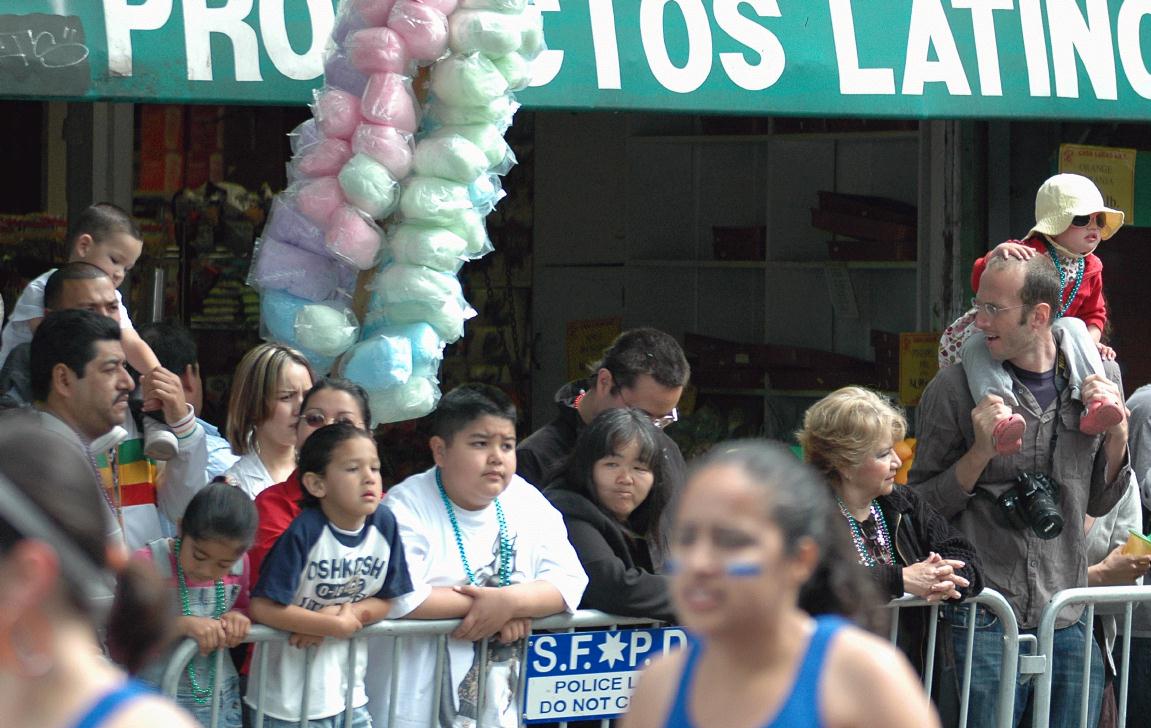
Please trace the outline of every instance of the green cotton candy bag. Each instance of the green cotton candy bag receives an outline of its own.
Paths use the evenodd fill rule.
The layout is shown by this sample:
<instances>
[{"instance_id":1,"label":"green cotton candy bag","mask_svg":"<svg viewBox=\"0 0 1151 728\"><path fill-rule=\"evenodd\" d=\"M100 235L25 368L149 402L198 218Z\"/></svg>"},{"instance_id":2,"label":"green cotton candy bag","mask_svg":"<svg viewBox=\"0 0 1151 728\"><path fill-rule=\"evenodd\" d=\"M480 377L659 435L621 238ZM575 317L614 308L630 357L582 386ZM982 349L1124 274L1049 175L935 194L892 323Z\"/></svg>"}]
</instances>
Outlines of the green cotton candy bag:
<instances>
[{"instance_id":1,"label":"green cotton candy bag","mask_svg":"<svg viewBox=\"0 0 1151 728\"><path fill-rule=\"evenodd\" d=\"M465 259L468 246L467 241L450 230L440 227L425 226L411 223L403 223L393 229L389 237L389 246L394 260L401 264L424 266L434 270L454 273L458 271Z\"/></svg>"},{"instance_id":2,"label":"green cotton candy bag","mask_svg":"<svg viewBox=\"0 0 1151 728\"><path fill-rule=\"evenodd\" d=\"M490 58L496 58L518 50L522 44L524 24L520 14L510 14L482 9L459 9L450 16L449 23L449 45L452 51L457 54L480 53Z\"/></svg>"},{"instance_id":3,"label":"green cotton candy bag","mask_svg":"<svg viewBox=\"0 0 1151 728\"><path fill-rule=\"evenodd\" d=\"M450 106L467 107L486 105L508 93L509 87L507 81L496 66L486 56L479 54L453 55L432 66L430 87L437 101Z\"/></svg>"},{"instance_id":4,"label":"green cotton candy bag","mask_svg":"<svg viewBox=\"0 0 1151 728\"><path fill-rule=\"evenodd\" d=\"M469 259L477 259L494 249L487 233L483 215L473 208L442 224L444 228L454 233L466 241L466 247L463 255Z\"/></svg>"},{"instance_id":5,"label":"green cotton candy bag","mask_svg":"<svg viewBox=\"0 0 1151 728\"><path fill-rule=\"evenodd\" d=\"M356 154L344 165L338 176L340 186L349 202L376 220L384 218L394 210L399 189L398 184L386 167L365 154Z\"/></svg>"},{"instance_id":6,"label":"green cotton candy bag","mask_svg":"<svg viewBox=\"0 0 1151 728\"><path fill-rule=\"evenodd\" d=\"M454 223L467 211L473 210L473 204L470 197L467 185L437 177L429 177L417 175L410 178L405 184L400 203L400 211L405 219L422 221L433 224L441 224Z\"/></svg>"},{"instance_id":7,"label":"green cotton candy bag","mask_svg":"<svg viewBox=\"0 0 1151 728\"><path fill-rule=\"evenodd\" d=\"M500 128L490 123L477 123L479 124L451 125L441 127L431 134L428 138L442 138L458 135L464 137L478 147L487 158L487 169L500 175L505 174L516 162L515 157Z\"/></svg>"},{"instance_id":8,"label":"green cotton candy bag","mask_svg":"<svg viewBox=\"0 0 1151 728\"><path fill-rule=\"evenodd\" d=\"M414 169L418 175L429 177L437 177L469 184L473 182L487 171L489 163L485 152L467 138L457 134L425 138L417 144L414 159Z\"/></svg>"},{"instance_id":9,"label":"green cotton candy bag","mask_svg":"<svg viewBox=\"0 0 1151 728\"><path fill-rule=\"evenodd\" d=\"M521 53L513 52L504 56L493 59L493 63L507 81L510 91L515 92L524 90L528 87L532 79L532 69L531 64Z\"/></svg>"}]
</instances>

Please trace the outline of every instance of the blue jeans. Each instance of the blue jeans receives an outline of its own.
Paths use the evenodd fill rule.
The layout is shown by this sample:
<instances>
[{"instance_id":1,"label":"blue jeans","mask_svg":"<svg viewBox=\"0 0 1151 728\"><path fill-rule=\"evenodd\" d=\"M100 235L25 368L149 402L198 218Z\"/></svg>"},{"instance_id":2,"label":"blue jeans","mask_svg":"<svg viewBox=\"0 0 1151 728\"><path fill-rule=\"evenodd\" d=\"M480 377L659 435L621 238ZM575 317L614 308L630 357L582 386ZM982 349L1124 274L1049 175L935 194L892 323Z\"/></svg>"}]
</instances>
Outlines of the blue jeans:
<instances>
[{"instance_id":1,"label":"blue jeans","mask_svg":"<svg viewBox=\"0 0 1151 728\"><path fill-rule=\"evenodd\" d=\"M344 728L344 713L334 716L317 719L311 719L308 724L310 728ZM351 728L372 728L372 721L366 705L361 707L353 709ZM264 716L264 728L297 728L301 725L301 721L286 721L268 716Z\"/></svg>"},{"instance_id":2,"label":"blue jeans","mask_svg":"<svg viewBox=\"0 0 1151 728\"><path fill-rule=\"evenodd\" d=\"M981 605L976 607L970 699L967 725L973 728L996 725L995 720L1002 656L1003 628L994 614ZM1049 728L1078 728L1081 707L1084 638L1091 634L1083 616L1081 621L1054 632L1053 659L1050 667L1053 671ZM939 613L950 624L955 655L957 678L961 689L966 654L967 622L970 607L945 605ZM1088 697L1088 727L1098 725L1104 676L1102 660L1098 648L1090 650L1091 670ZM1016 682L1013 725L1022 727L1025 715L1029 716L1037 677ZM1020 630L1021 634L1035 634L1035 630Z\"/></svg>"}]
</instances>

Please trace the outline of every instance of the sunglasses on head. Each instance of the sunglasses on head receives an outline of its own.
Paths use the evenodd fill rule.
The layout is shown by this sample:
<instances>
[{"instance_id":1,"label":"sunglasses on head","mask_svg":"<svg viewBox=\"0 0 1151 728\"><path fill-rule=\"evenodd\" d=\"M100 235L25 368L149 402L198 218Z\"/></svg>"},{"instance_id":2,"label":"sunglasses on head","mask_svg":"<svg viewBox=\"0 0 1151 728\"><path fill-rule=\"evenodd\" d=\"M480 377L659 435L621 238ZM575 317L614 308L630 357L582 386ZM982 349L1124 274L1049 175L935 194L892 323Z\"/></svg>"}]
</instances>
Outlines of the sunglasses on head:
<instances>
[{"instance_id":1,"label":"sunglasses on head","mask_svg":"<svg viewBox=\"0 0 1151 728\"><path fill-rule=\"evenodd\" d=\"M1106 226L1106 218L1105 213L1100 212L1087 215L1079 215L1072 217L1070 225L1074 227L1087 227L1094 219L1097 227L1102 228Z\"/></svg>"}]
</instances>

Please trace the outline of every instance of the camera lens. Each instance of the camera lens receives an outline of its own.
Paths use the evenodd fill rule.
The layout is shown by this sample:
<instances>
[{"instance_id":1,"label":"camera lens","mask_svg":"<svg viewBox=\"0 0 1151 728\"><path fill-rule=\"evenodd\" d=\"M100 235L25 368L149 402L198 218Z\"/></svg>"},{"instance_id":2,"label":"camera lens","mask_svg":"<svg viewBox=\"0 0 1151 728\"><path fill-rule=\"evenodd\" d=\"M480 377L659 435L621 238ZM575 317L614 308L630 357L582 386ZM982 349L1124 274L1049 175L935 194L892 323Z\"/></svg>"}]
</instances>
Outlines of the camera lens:
<instances>
[{"instance_id":1,"label":"camera lens","mask_svg":"<svg viewBox=\"0 0 1151 728\"><path fill-rule=\"evenodd\" d=\"M1043 539L1053 539L1061 533L1064 523L1063 517L1050 491L1038 483L1035 484L1022 493L1021 501L1032 529L1037 536Z\"/></svg>"}]
</instances>

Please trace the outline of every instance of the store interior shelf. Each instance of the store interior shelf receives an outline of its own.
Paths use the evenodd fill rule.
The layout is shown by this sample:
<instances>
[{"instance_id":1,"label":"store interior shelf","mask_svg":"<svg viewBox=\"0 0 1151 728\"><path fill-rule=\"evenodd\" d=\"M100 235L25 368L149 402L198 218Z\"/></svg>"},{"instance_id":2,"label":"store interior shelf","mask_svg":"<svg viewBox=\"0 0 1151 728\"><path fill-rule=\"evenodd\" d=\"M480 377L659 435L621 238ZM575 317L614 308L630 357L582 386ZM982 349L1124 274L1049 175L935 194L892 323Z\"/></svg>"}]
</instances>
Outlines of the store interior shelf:
<instances>
[{"instance_id":1,"label":"store interior shelf","mask_svg":"<svg viewBox=\"0 0 1151 728\"><path fill-rule=\"evenodd\" d=\"M833 265L841 265L854 270L915 270L918 265L917 261L898 261L844 260L840 261L832 260L813 260L809 261L770 261L769 266L774 268L789 269L823 269Z\"/></svg>"},{"instance_id":2,"label":"store interior shelf","mask_svg":"<svg viewBox=\"0 0 1151 728\"><path fill-rule=\"evenodd\" d=\"M812 260L807 261L709 260L657 259L635 259L628 262L630 266L660 268L702 268L735 269L764 269L762 268L813 270L823 269L831 266L842 265L852 270L916 270L917 261L853 261Z\"/></svg>"},{"instance_id":3,"label":"store interior shelf","mask_svg":"<svg viewBox=\"0 0 1151 728\"><path fill-rule=\"evenodd\" d=\"M900 141L918 138L918 130L893 130L889 131L821 132L812 132L757 134L640 135L628 138L630 143L649 144L690 144L694 145L707 144L755 144L778 140L821 141L845 141L856 140L879 141L885 140Z\"/></svg>"},{"instance_id":4,"label":"store interior shelf","mask_svg":"<svg viewBox=\"0 0 1151 728\"><path fill-rule=\"evenodd\" d=\"M662 268L704 268L749 269L763 269L769 264L765 261L723 260L693 260L671 259L632 259L628 264L632 266Z\"/></svg>"},{"instance_id":5,"label":"store interior shelf","mask_svg":"<svg viewBox=\"0 0 1151 728\"><path fill-rule=\"evenodd\" d=\"M698 393L702 395L733 396L773 397L806 398L819 399L831 393L835 390L812 389L808 390L793 390L762 388L736 388L698 387ZM894 398L899 394L893 391L879 391L880 394Z\"/></svg>"}]
</instances>

